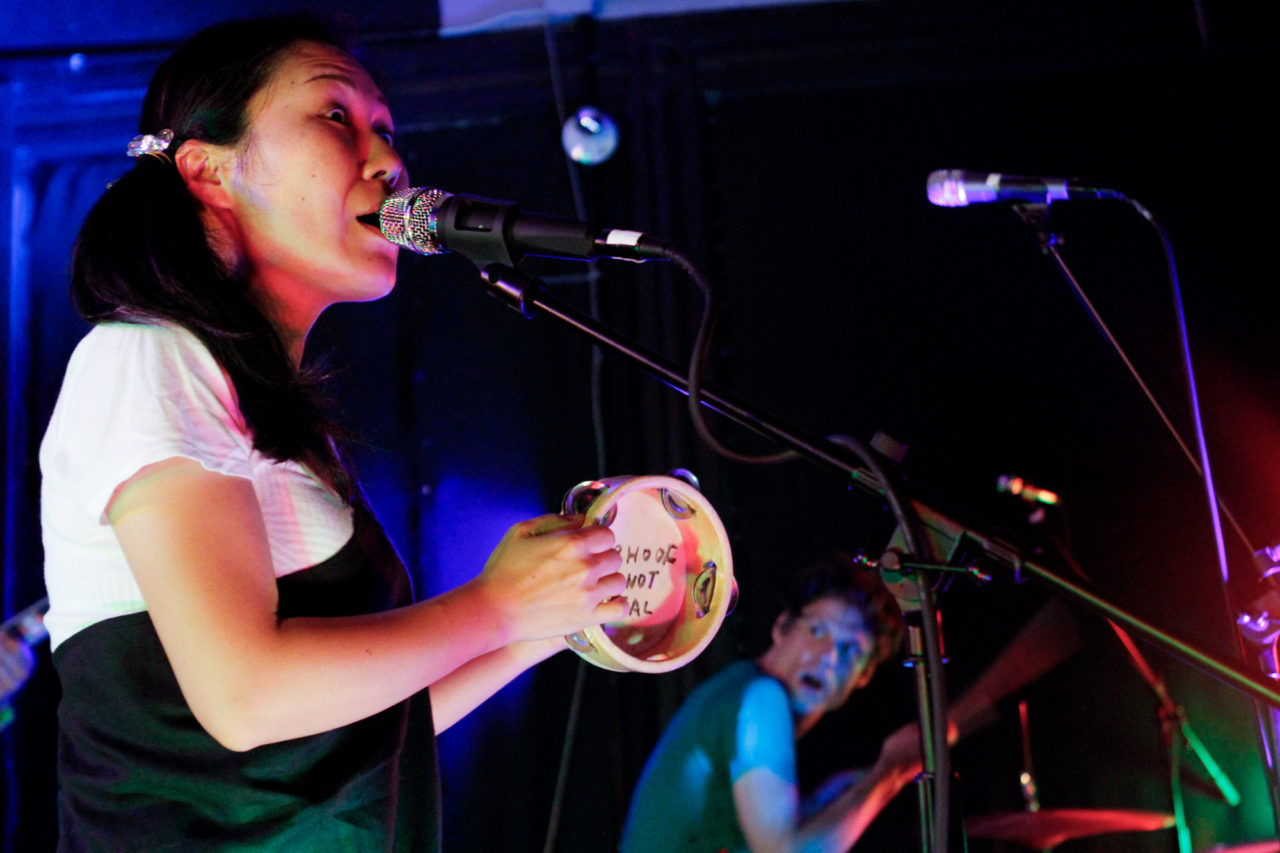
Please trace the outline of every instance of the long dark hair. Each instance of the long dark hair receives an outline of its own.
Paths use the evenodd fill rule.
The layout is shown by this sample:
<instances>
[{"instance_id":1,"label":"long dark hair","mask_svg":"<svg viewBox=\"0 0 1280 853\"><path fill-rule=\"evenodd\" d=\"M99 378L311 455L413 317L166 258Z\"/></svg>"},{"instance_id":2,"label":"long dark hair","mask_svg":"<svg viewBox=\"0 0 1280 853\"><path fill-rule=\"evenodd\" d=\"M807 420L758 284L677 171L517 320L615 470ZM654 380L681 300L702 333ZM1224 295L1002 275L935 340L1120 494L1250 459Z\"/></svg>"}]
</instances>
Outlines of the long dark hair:
<instances>
[{"instance_id":1,"label":"long dark hair","mask_svg":"<svg viewBox=\"0 0 1280 853\"><path fill-rule=\"evenodd\" d=\"M251 297L247 281L226 267L209 243L195 203L172 160L146 154L98 200L83 224L73 254L72 304L90 323L166 321L181 325L198 336L231 377L256 448L272 459L305 462L350 501L352 485L332 440L341 434L329 412L319 371L295 368L278 334ZM306 40L347 48L335 25L307 14L220 23L193 36L159 67L145 96L139 131L154 135L167 128L174 133L170 154L189 138L227 146L239 143L248 129L247 106L292 46Z\"/></svg>"}]
</instances>

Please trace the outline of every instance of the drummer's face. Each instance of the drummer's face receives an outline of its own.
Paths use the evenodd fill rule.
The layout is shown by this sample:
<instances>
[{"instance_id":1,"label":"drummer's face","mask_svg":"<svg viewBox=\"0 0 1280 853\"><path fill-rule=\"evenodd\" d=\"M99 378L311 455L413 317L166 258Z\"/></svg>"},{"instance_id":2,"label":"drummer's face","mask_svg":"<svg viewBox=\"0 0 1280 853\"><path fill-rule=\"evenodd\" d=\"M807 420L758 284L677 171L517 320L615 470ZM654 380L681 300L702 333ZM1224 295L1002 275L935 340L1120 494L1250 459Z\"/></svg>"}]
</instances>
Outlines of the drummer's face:
<instances>
[{"instance_id":1,"label":"drummer's face","mask_svg":"<svg viewBox=\"0 0 1280 853\"><path fill-rule=\"evenodd\" d=\"M771 674L783 682L790 696L793 712L800 716L826 712L842 706L853 690L865 683L874 646L874 637L857 609L838 596L818 598L804 607L798 615L783 614L774 625Z\"/></svg>"}]
</instances>

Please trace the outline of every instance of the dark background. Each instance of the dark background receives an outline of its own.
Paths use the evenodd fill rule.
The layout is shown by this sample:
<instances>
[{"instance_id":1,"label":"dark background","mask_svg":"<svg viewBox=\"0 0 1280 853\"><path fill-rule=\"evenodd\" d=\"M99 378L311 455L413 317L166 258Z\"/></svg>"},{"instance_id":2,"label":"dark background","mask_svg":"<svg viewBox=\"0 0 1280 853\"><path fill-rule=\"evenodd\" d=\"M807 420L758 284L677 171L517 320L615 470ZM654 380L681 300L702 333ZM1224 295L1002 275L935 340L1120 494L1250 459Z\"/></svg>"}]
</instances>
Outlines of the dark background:
<instances>
[{"instance_id":1,"label":"dark background","mask_svg":"<svg viewBox=\"0 0 1280 853\"><path fill-rule=\"evenodd\" d=\"M1248 551L1280 540L1280 408L1277 403L1270 193L1275 145L1275 17L1241 1L1032 4L901 0L788 6L641 18L553 17L546 26L441 39L433 7L370 3L353 8L366 61L382 75L413 184L521 201L525 207L665 235L722 289L724 305L710 367L711 380L808 434L891 435L910 446L901 473L923 494L1021 542L1064 533L1100 596L1221 658L1239 654L1233 620L1261 590ZM376 304L333 308L318 327L312 350L330 353L347 419L364 437L357 461L372 499L426 594L470 577L510 522L556 508L565 489L589 477L693 469L730 532L742 599L709 650L689 667L664 676L616 675L559 655L441 737L448 850L540 851L556 813L556 851L607 851L615 844L631 786L661 728L690 687L731 659L761 650L786 575L829 548L882 552L894 525L881 503L808 461L763 468L720 460L697 442L680 396L617 359L604 358L595 383L590 346L546 317L527 320L484 293L465 258L405 256L396 293ZM122 155L150 72L177 40L207 22L264 6L227 1L200 8L61 4L32 20L7 5L0 49L0 227L5 271L4 602L9 613L41 596L36 450L68 353L84 329L66 304L67 254L80 220L105 183L130 166ZM1138 198L1170 232L1176 256L1214 477L1250 544L1226 528L1233 604L1222 584L1202 482L1028 229L1004 204L945 211L925 201L925 176L938 167L1076 177ZM1044 807L1170 810L1169 783L1155 700L1102 620L1080 610L1081 652L1001 706L1000 720L953 751L967 815L1021 808L1017 698L1028 702L1035 767ZM1130 208L1114 201L1054 205L1050 223L1084 289L1184 436L1192 424L1173 297L1156 232ZM1198 670L1145 646L1195 730L1241 790L1244 804L1229 810L1190 757L1183 776L1195 851L1276 834L1252 704ZM603 321L678 362L687 358L701 303L693 283L672 266L599 263L594 284L586 264L538 262L556 297L585 308L594 285ZM43 649L35 678L17 700L18 722L4 733L7 845L17 851L53 846L56 679ZM1004 573L983 587L959 580L941 595L951 693L960 693L1049 595ZM834 768L873 761L880 737L914 715L909 671L888 665L873 685L801 742L807 782ZM618 154L596 168L570 167L558 145L561 114L589 102L611 113L622 131ZM916 798L905 790L857 849L915 848ZM1028 507L994 490L997 476L1014 473L1063 495L1044 524L1028 524ZM1176 850L1172 832L1071 841L1062 850ZM718 418L716 431L745 448L764 445ZM577 678L583 699L568 736ZM1016 849L972 839L972 851ZM552 796L566 751L559 811Z\"/></svg>"}]
</instances>

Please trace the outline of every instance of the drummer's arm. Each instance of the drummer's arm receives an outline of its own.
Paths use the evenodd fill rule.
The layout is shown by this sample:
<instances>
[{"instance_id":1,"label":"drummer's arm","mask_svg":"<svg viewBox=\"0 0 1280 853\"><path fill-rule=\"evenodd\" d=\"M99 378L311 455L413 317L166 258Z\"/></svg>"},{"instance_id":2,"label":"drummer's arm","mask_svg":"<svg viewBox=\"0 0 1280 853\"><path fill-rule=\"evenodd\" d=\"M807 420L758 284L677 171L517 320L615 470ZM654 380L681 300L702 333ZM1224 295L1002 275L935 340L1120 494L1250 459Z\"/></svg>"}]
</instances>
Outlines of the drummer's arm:
<instances>
[{"instance_id":1,"label":"drummer's arm","mask_svg":"<svg viewBox=\"0 0 1280 853\"><path fill-rule=\"evenodd\" d=\"M918 772L918 734L915 726L906 726L888 738L875 765L861 777L849 776L850 785L810 816L802 816L795 783L767 767L753 768L734 781L734 799L740 825L752 853L842 853L851 847L885 806Z\"/></svg>"},{"instance_id":2,"label":"drummer's arm","mask_svg":"<svg viewBox=\"0 0 1280 853\"><path fill-rule=\"evenodd\" d=\"M544 640L513 643L473 659L431 685L429 689L435 733L439 734L464 717L515 678L534 665L567 648L564 638L554 637Z\"/></svg>"}]
</instances>

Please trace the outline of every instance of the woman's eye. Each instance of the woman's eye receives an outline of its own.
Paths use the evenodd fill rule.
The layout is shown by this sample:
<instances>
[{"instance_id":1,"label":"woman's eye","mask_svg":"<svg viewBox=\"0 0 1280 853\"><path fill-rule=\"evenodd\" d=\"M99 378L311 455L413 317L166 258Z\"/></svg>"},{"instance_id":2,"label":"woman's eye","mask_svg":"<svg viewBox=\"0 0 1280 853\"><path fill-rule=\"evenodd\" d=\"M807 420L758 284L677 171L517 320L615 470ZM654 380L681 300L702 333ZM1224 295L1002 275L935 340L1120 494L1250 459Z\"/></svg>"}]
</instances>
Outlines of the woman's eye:
<instances>
[{"instance_id":1,"label":"woman's eye","mask_svg":"<svg viewBox=\"0 0 1280 853\"><path fill-rule=\"evenodd\" d=\"M389 147L395 148L395 137L393 132L388 130L380 130L376 134L385 141Z\"/></svg>"},{"instance_id":2,"label":"woman's eye","mask_svg":"<svg viewBox=\"0 0 1280 853\"><path fill-rule=\"evenodd\" d=\"M328 119L344 124L347 123L347 114L345 109L338 107L333 107L325 114Z\"/></svg>"}]
</instances>

